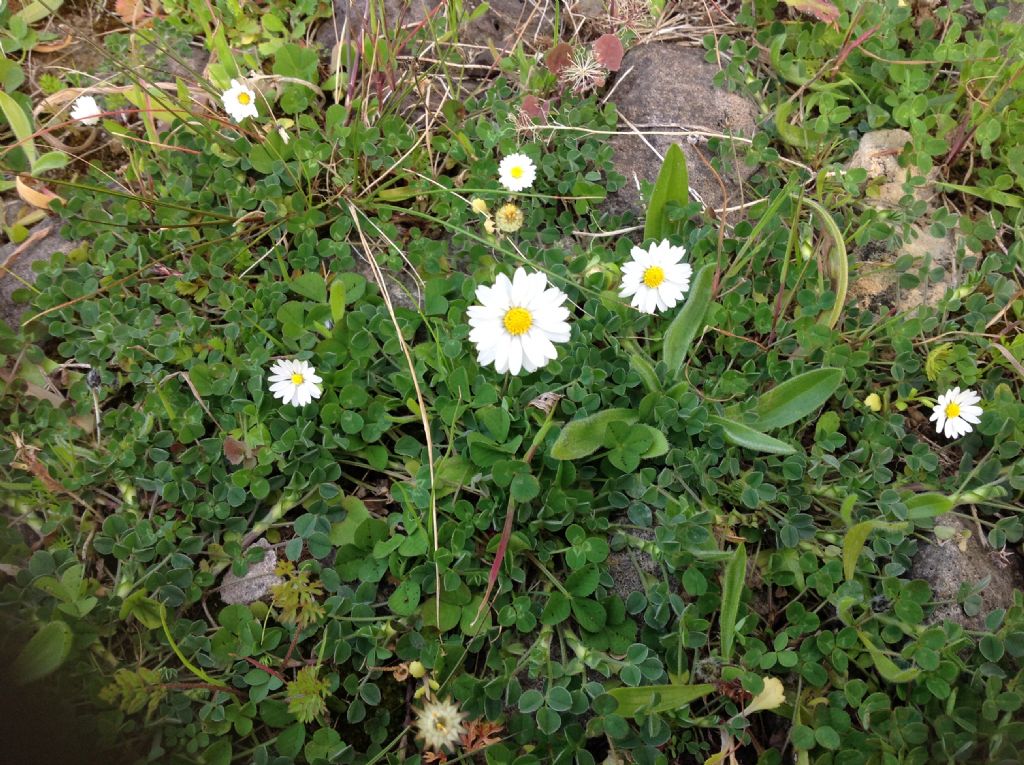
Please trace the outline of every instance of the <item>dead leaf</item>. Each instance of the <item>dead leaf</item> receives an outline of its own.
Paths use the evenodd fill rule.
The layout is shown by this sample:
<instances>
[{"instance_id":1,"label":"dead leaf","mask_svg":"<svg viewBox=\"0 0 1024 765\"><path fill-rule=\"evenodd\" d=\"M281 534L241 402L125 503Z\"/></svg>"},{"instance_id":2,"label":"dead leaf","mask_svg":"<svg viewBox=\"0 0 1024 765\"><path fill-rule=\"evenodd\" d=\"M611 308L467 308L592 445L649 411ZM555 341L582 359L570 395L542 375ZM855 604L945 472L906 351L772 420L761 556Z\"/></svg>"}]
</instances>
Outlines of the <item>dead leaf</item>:
<instances>
[{"instance_id":1,"label":"dead leaf","mask_svg":"<svg viewBox=\"0 0 1024 765\"><path fill-rule=\"evenodd\" d=\"M569 44L565 42L558 42L545 56L545 63L547 67L553 74L557 75L572 62L573 47Z\"/></svg>"},{"instance_id":2,"label":"dead leaf","mask_svg":"<svg viewBox=\"0 0 1024 765\"><path fill-rule=\"evenodd\" d=\"M40 43L34 46L32 50L39 53L49 53L62 50L70 45L73 41L73 37L71 33L68 33L62 40L44 43Z\"/></svg>"},{"instance_id":3,"label":"dead leaf","mask_svg":"<svg viewBox=\"0 0 1024 765\"><path fill-rule=\"evenodd\" d=\"M624 54L624 49L622 44L618 37L614 34L604 34L594 42L593 47L594 56L599 63L610 71L619 71Z\"/></svg>"},{"instance_id":4,"label":"dead leaf","mask_svg":"<svg viewBox=\"0 0 1024 765\"><path fill-rule=\"evenodd\" d=\"M230 437L224 438L223 447L224 454L231 465L238 465L242 463L248 455L245 445L240 441Z\"/></svg>"},{"instance_id":5,"label":"dead leaf","mask_svg":"<svg viewBox=\"0 0 1024 765\"><path fill-rule=\"evenodd\" d=\"M25 387L24 394L40 400L46 400L55 407L60 407L65 401L64 397L58 392L45 388L30 381L24 379L22 374L18 378L12 377L10 373L4 370L0 370L0 380L6 384L10 384L14 379L21 379Z\"/></svg>"},{"instance_id":6,"label":"dead leaf","mask_svg":"<svg viewBox=\"0 0 1024 765\"><path fill-rule=\"evenodd\" d=\"M839 11L835 5L829 0L784 0L787 5L797 11L814 16L819 20L829 24L835 25L839 17Z\"/></svg>"},{"instance_id":7,"label":"dead leaf","mask_svg":"<svg viewBox=\"0 0 1024 765\"><path fill-rule=\"evenodd\" d=\"M138 25L142 21L146 19L149 15L146 10L144 0L116 0L115 5L115 13L127 24L134 26Z\"/></svg>"},{"instance_id":8,"label":"dead leaf","mask_svg":"<svg viewBox=\"0 0 1024 765\"><path fill-rule=\"evenodd\" d=\"M20 175L15 178L16 187L18 195L28 204L41 209L48 210L53 201L59 201L63 203L65 200L61 197L46 189L39 190L32 188Z\"/></svg>"},{"instance_id":9,"label":"dead leaf","mask_svg":"<svg viewBox=\"0 0 1024 765\"><path fill-rule=\"evenodd\" d=\"M545 120L548 113L548 103L533 95L527 95L523 100L521 107L523 112L531 118L536 119Z\"/></svg>"},{"instance_id":10,"label":"dead leaf","mask_svg":"<svg viewBox=\"0 0 1024 765\"><path fill-rule=\"evenodd\" d=\"M550 412L564 396L560 394L552 392L544 392L539 395L529 402L528 406L534 407L546 413Z\"/></svg>"}]
</instances>

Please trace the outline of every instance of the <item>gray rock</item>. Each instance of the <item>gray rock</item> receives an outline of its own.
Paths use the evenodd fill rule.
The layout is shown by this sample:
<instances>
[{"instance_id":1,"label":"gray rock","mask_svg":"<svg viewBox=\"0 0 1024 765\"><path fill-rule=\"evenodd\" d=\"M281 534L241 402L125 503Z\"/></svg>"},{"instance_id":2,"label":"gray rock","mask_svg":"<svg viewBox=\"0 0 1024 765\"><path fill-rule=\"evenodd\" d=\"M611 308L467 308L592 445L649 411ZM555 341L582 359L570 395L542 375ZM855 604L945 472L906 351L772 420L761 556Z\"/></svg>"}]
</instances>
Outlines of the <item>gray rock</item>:
<instances>
[{"instance_id":1,"label":"gray rock","mask_svg":"<svg viewBox=\"0 0 1024 765\"><path fill-rule=\"evenodd\" d=\"M623 59L612 98L624 120L620 121L618 132L630 131L629 123L637 125L640 132L651 131L703 130L711 133L753 137L758 119L757 106L745 98L717 87L713 83L718 67L704 60L704 51L678 43L648 43L629 50ZM680 143L686 156L691 187L708 206L719 207L723 204L721 186L707 165L714 158L704 139L692 144L678 135L615 135L610 141L615 151L614 163L617 171L626 177L626 187L610 195L606 210L618 214L629 211L642 215L643 207L638 189L639 181L655 182L661 166L661 160L671 143ZM742 162L745 146L737 143L734 162L731 155L723 158L720 174L731 206L741 202L741 185L755 170Z\"/></svg>"},{"instance_id":2,"label":"gray rock","mask_svg":"<svg viewBox=\"0 0 1024 765\"><path fill-rule=\"evenodd\" d=\"M926 219L913 226L912 232L900 246L892 250L872 244L859 248L854 254L857 266L850 283L849 298L862 309L878 313L886 313L891 310L910 312L923 305L934 307L939 304L948 288L955 286L955 262L960 241L955 231L951 231L944 237L935 237L928 232ZM871 131L862 137L858 148L848 163L848 167L866 170L865 202L879 209L897 209L906 195L903 187L910 175L908 168L900 166L899 156L912 138L909 132L899 129ZM912 256L915 268L924 265L943 268L943 276L939 281L924 282L913 288L900 288L898 275L893 266L897 260L907 255ZM933 182L937 174L933 170L922 184L912 189L914 198L931 206L938 194Z\"/></svg>"},{"instance_id":3,"label":"gray rock","mask_svg":"<svg viewBox=\"0 0 1024 765\"><path fill-rule=\"evenodd\" d=\"M0 248L0 320L16 330L27 310L26 304L15 303L12 296L15 291L35 282L36 274L32 267L37 261L48 261L55 252L69 253L79 243L66 240L59 234L60 222L51 218L33 227L28 238L20 244L7 244Z\"/></svg>"},{"instance_id":4,"label":"gray rock","mask_svg":"<svg viewBox=\"0 0 1024 765\"><path fill-rule=\"evenodd\" d=\"M866 202L877 208L898 209L901 205L901 199L906 195L902 185L909 179L909 170L899 164L899 157L906 145L913 141L910 132L900 129L887 129L868 132L863 135L856 151L847 164L849 169L860 168L867 172ZM937 193L931 181L937 176L937 170L933 170L929 175L927 184L914 188L914 197L930 203Z\"/></svg>"},{"instance_id":5,"label":"gray rock","mask_svg":"<svg viewBox=\"0 0 1024 765\"><path fill-rule=\"evenodd\" d=\"M268 595L272 587L283 580L274 573L277 563L277 552L265 539L259 539L253 545L265 548L266 552L260 562L251 564L246 574L240 578L228 570L225 574L220 589L221 598L225 604L249 604L261 599Z\"/></svg>"},{"instance_id":6,"label":"gray rock","mask_svg":"<svg viewBox=\"0 0 1024 765\"><path fill-rule=\"evenodd\" d=\"M953 529L952 538L945 541L935 540L921 546L913 561L910 573L913 578L925 580L929 585L935 601L953 601L936 607L927 620L934 624L947 620L957 623L968 629L984 629L984 616L997 608L1007 608L1012 606L1014 589L1024 589L1024 570L1020 556L1010 550L994 551L977 535L979 530L952 513L936 517L936 525ZM978 616L968 616L956 601L961 585L965 583L977 586L987 577L990 581L980 593L983 605Z\"/></svg>"},{"instance_id":7,"label":"gray rock","mask_svg":"<svg viewBox=\"0 0 1024 765\"><path fill-rule=\"evenodd\" d=\"M933 307L938 305L949 288L956 285L954 266L959 239L954 231L939 239L919 226L914 226L915 239L906 241L894 251L873 243L857 249L854 254L857 265L850 282L848 299L863 310L882 315L893 310L903 313L911 312L923 305ZM915 287L905 288L899 285L899 275L894 267L896 260L905 255L911 255L915 268L927 263L929 267L942 267L944 276L937 281L923 281Z\"/></svg>"}]
</instances>

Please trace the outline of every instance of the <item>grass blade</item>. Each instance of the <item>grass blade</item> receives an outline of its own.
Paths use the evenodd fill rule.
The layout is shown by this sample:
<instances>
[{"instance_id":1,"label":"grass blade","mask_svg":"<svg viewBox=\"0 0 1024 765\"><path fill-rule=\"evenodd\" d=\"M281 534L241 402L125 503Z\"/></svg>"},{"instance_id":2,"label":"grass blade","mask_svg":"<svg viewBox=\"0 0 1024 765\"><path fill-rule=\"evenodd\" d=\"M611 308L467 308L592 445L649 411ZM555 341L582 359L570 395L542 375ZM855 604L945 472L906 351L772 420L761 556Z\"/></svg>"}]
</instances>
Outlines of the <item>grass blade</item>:
<instances>
[{"instance_id":1,"label":"grass blade","mask_svg":"<svg viewBox=\"0 0 1024 765\"><path fill-rule=\"evenodd\" d=\"M726 566L723 578L721 611L719 624L720 628L721 655L724 662L730 661L735 641L735 628L740 602L744 587L747 557L744 544L740 543L733 557Z\"/></svg>"}]
</instances>

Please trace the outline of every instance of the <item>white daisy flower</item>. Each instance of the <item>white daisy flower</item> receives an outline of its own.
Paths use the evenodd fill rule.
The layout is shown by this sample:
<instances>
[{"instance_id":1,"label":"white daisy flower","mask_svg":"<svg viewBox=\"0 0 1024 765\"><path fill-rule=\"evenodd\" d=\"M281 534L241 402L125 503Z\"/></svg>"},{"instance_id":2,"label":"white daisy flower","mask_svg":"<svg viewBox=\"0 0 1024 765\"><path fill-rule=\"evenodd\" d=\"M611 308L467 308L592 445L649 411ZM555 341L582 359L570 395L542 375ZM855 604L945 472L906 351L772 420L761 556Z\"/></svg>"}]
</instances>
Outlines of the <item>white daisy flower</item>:
<instances>
[{"instance_id":1,"label":"white daisy flower","mask_svg":"<svg viewBox=\"0 0 1024 765\"><path fill-rule=\"evenodd\" d=\"M532 159L523 154L510 154L502 159L499 165L499 181L508 190L514 192L522 191L531 187L536 177L536 167Z\"/></svg>"},{"instance_id":2,"label":"white daisy flower","mask_svg":"<svg viewBox=\"0 0 1024 765\"><path fill-rule=\"evenodd\" d=\"M313 400L320 399L322 378L316 374L315 370L307 361L293 360L278 360L271 368L271 374L269 378L270 389L275 398L281 399L284 404L299 407L304 406Z\"/></svg>"},{"instance_id":3,"label":"white daisy flower","mask_svg":"<svg viewBox=\"0 0 1024 765\"><path fill-rule=\"evenodd\" d=\"M417 737L422 739L426 748L439 751L446 747L454 747L465 731L463 721L465 714L459 710L458 706L449 699L442 700L437 699L427 702L422 709L417 712L415 724L417 731Z\"/></svg>"},{"instance_id":4,"label":"white daisy flower","mask_svg":"<svg viewBox=\"0 0 1024 765\"><path fill-rule=\"evenodd\" d=\"M942 433L948 438L957 438L972 431L974 425L978 424L983 411L981 407L977 405L981 400L979 395L970 389L961 390L958 386L940 395L929 419L936 422L936 430Z\"/></svg>"},{"instance_id":5,"label":"white daisy flower","mask_svg":"<svg viewBox=\"0 0 1024 765\"><path fill-rule=\"evenodd\" d=\"M102 111L95 98L91 96L80 96L73 102L73 106L70 112L71 118L85 125L94 125L99 122Z\"/></svg>"},{"instance_id":6,"label":"white daisy flower","mask_svg":"<svg viewBox=\"0 0 1024 765\"><path fill-rule=\"evenodd\" d=\"M258 118L258 112L256 104L256 92L238 80L232 79L230 88L221 95L225 111L236 123L240 123L247 117Z\"/></svg>"},{"instance_id":7,"label":"white daisy flower","mask_svg":"<svg viewBox=\"0 0 1024 765\"><path fill-rule=\"evenodd\" d=\"M631 252L633 259L622 267L622 287L620 297L632 296L631 305L642 312L650 314L672 308L680 301L689 288L692 268L689 264L680 262L686 253L684 248L670 244L667 239L646 249L634 246Z\"/></svg>"},{"instance_id":8,"label":"white daisy flower","mask_svg":"<svg viewBox=\"0 0 1024 765\"><path fill-rule=\"evenodd\" d=\"M529 274L520 266L511 279L499 273L494 286L479 286L475 292L480 305L470 306L468 313L471 330L468 337L477 347L479 364L486 366L493 363L498 373L510 372L516 376L522 371L533 372L555 358L557 354L554 343L568 341L570 336L569 311L563 304L568 296L557 288L550 287L544 274L539 272Z\"/></svg>"}]
</instances>

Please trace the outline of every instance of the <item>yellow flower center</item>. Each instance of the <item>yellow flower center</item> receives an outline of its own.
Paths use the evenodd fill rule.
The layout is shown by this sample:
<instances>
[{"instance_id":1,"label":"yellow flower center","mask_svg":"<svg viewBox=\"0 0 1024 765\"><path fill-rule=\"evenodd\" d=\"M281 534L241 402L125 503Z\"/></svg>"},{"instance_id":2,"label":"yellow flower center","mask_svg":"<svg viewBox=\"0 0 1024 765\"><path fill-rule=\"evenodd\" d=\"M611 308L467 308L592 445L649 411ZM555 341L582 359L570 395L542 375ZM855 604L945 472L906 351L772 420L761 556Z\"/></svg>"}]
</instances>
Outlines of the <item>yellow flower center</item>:
<instances>
[{"instance_id":1,"label":"yellow flower center","mask_svg":"<svg viewBox=\"0 0 1024 765\"><path fill-rule=\"evenodd\" d=\"M447 733L447 727L442 719L435 719L434 727L438 731L443 733Z\"/></svg>"},{"instance_id":2,"label":"yellow flower center","mask_svg":"<svg viewBox=\"0 0 1024 765\"><path fill-rule=\"evenodd\" d=\"M946 405L945 412L946 418L952 419L957 417L961 414L961 409L960 405L954 402L952 402Z\"/></svg>"},{"instance_id":3,"label":"yellow flower center","mask_svg":"<svg viewBox=\"0 0 1024 765\"><path fill-rule=\"evenodd\" d=\"M524 170L522 166L516 165L511 168L509 172L513 178L518 179L522 177L524 173Z\"/></svg>"},{"instance_id":4,"label":"yellow flower center","mask_svg":"<svg viewBox=\"0 0 1024 765\"><path fill-rule=\"evenodd\" d=\"M665 278L664 270L658 266L651 266L644 271L643 276L643 282L645 286L652 289L657 287L664 282Z\"/></svg>"},{"instance_id":5,"label":"yellow flower center","mask_svg":"<svg viewBox=\"0 0 1024 765\"><path fill-rule=\"evenodd\" d=\"M516 336L522 335L529 330L533 323L532 314L527 310L520 307L513 307L507 311L504 317L503 322L505 328L511 335Z\"/></svg>"},{"instance_id":6,"label":"yellow flower center","mask_svg":"<svg viewBox=\"0 0 1024 765\"><path fill-rule=\"evenodd\" d=\"M244 92L240 92L237 97L238 102L243 105L247 105L251 102L251 98L248 93Z\"/></svg>"},{"instance_id":7,"label":"yellow flower center","mask_svg":"<svg viewBox=\"0 0 1024 765\"><path fill-rule=\"evenodd\" d=\"M294 373L291 377L291 380L294 385L301 385L304 381L304 376L298 373Z\"/></svg>"}]
</instances>

